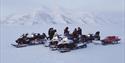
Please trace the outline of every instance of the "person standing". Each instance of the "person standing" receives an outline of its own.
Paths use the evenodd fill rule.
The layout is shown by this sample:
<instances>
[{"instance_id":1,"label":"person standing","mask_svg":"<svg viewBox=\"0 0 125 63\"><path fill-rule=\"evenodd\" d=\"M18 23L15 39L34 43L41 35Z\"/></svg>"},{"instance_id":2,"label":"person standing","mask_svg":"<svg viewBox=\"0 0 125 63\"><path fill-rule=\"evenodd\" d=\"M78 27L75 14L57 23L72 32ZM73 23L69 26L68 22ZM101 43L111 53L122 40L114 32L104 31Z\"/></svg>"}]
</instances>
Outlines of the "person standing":
<instances>
[{"instance_id":1,"label":"person standing","mask_svg":"<svg viewBox=\"0 0 125 63\"><path fill-rule=\"evenodd\" d=\"M48 33L50 40L53 38L53 28L49 28Z\"/></svg>"}]
</instances>

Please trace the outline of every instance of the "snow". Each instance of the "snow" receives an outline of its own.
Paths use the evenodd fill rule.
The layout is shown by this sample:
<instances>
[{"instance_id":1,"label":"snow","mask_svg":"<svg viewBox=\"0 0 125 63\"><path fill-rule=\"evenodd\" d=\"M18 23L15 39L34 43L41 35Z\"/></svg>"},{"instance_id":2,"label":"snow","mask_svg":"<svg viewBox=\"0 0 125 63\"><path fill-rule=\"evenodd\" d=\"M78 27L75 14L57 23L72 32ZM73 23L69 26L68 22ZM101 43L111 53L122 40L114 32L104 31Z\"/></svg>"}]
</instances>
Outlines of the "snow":
<instances>
[{"instance_id":1,"label":"snow","mask_svg":"<svg viewBox=\"0 0 125 63\"><path fill-rule=\"evenodd\" d=\"M103 21L98 23L94 23L93 25L89 24L55 24L49 25L51 24L46 24L28 25L22 25L16 24L18 25L8 24L1 24L0 38L1 50L1 63L84 63L82 62L87 63L123 63L125 62L124 58L125 60L125 48L124 27L124 19L121 20L121 16L119 16L120 21L114 21L116 19L118 19L118 17L116 18L110 15L111 16L110 20L112 20L111 18L113 17L114 20L113 21ZM44 47L43 45L32 46L21 48L15 48L10 45L10 44L15 43L15 41L21 34L26 33L32 33L34 32L39 33L43 33L43 32L47 33L47 30L51 27L55 27L53 28L57 29L58 33L63 33L63 29L67 26L69 26L71 32L74 28L80 26L83 30L83 34L94 33L99 30L100 32L101 30L101 35L102 39L107 36L110 35L117 35L121 37L122 39L120 42L120 44L114 45L110 45L104 46L100 44L96 44L96 45L92 43L87 45L89 46L88 47L84 49L73 50L69 52L63 53L61 53L57 51L51 51L48 47ZM106 15L102 14L103 16L102 18L101 14L97 14L97 18L99 16L101 16L102 19L107 19L107 13ZM118 24L115 24L116 23Z\"/></svg>"},{"instance_id":2,"label":"snow","mask_svg":"<svg viewBox=\"0 0 125 63\"><path fill-rule=\"evenodd\" d=\"M96 13L77 11L76 12L72 11L60 10L59 14L56 17L56 13L53 14L53 10L45 7L41 8L41 9L31 13L28 13L20 15L11 15L7 17L5 18L7 19L2 20L0 24L1 25L0 32L0 45L1 51L0 55L1 59L1 63L124 63L125 61L125 38L124 34L125 32L124 25L125 25L124 13L118 12L104 12ZM48 29L51 27L55 27L53 28L57 29L57 33L61 34L63 33L63 29L67 26L68 26L71 34L75 27L81 27L83 31L83 34L95 33L96 31L100 31L101 33L101 39L109 35L115 35L119 36L122 40L121 39L120 44L103 46L104 45L98 44L92 44L94 43L88 44L88 47L84 49L73 50L69 52L63 53L61 53L57 51L51 51L48 47L44 47L43 45L32 46L21 48L15 48L9 44L15 43L15 41L18 37L24 33L30 33L30 34L34 32L37 33L41 33L45 32L47 35ZM94 42L97 43L99 42Z\"/></svg>"}]
</instances>

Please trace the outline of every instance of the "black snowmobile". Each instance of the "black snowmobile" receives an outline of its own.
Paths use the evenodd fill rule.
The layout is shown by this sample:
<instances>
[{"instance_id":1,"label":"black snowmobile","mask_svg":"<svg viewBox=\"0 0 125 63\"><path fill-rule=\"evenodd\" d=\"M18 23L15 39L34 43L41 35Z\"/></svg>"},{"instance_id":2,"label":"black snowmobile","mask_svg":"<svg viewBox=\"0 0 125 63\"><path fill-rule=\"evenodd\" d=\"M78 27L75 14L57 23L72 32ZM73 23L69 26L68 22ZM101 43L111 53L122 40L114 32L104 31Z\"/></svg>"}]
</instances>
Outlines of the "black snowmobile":
<instances>
[{"instance_id":1,"label":"black snowmobile","mask_svg":"<svg viewBox=\"0 0 125 63\"><path fill-rule=\"evenodd\" d=\"M34 33L32 37L28 37L28 34L23 34L20 38L19 37L16 41L17 44L10 44L13 46L17 48L19 48L29 46L37 45L42 44L46 41L46 36L44 32L41 36L38 32L38 34L35 33L35 35Z\"/></svg>"}]
</instances>

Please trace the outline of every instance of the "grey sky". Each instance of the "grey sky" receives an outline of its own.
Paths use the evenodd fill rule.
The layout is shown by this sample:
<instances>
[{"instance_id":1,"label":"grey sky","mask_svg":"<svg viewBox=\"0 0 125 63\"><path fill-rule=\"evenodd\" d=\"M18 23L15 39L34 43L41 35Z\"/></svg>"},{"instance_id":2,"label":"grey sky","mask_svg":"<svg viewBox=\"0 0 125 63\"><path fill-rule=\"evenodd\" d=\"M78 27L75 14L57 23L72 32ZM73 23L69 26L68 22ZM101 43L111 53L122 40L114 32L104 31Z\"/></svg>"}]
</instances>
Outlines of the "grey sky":
<instances>
[{"instance_id":1,"label":"grey sky","mask_svg":"<svg viewBox=\"0 0 125 63\"><path fill-rule=\"evenodd\" d=\"M61 7L69 9L79 10L90 11L97 11L95 12L102 11L124 11L124 6L125 0L57 0L56 1L58 1L58 5ZM1 14L4 16L14 13L16 14L17 13L29 12L35 9L37 9L43 6L46 6L52 8L54 7L55 1L56 0L1 0Z\"/></svg>"}]
</instances>

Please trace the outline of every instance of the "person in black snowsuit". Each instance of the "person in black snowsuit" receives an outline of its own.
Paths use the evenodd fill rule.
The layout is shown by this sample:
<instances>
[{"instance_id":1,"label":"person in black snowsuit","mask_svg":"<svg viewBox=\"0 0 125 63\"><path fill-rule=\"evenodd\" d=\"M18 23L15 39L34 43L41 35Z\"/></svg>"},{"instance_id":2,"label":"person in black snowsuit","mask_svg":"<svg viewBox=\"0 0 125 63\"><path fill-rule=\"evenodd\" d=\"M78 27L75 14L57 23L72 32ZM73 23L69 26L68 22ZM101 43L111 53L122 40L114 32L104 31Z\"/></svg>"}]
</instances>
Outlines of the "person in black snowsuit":
<instances>
[{"instance_id":1,"label":"person in black snowsuit","mask_svg":"<svg viewBox=\"0 0 125 63\"><path fill-rule=\"evenodd\" d=\"M64 30L64 36L70 35L69 34L69 30L68 29L70 28L66 27Z\"/></svg>"},{"instance_id":2,"label":"person in black snowsuit","mask_svg":"<svg viewBox=\"0 0 125 63\"><path fill-rule=\"evenodd\" d=\"M76 27L72 34L73 36L73 38L77 38L78 37L78 33Z\"/></svg>"},{"instance_id":3,"label":"person in black snowsuit","mask_svg":"<svg viewBox=\"0 0 125 63\"><path fill-rule=\"evenodd\" d=\"M48 30L48 34L51 41L52 38L52 34L53 28L51 28Z\"/></svg>"},{"instance_id":4,"label":"person in black snowsuit","mask_svg":"<svg viewBox=\"0 0 125 63\"><path fill-rule=\"evenodd\" d=\"M100 40L100 31L97 31L94 36L95 41L96 40Z\"/></svg>"},{"instance_id":5,"label":"person in black snowsuit","mask_svg":"<svg viewBox=\"0 0 125 63\"><path fill-rule=\"evenodd\" d=\"M73 41L76 43L78 43L79 38L78 37L78 33L76 27L72 34L73 37Z\"/></svg>"},{"instance_id":6,"label":"person in black snowsuit","mask_svg":"<svg viewBox=\"0 0 125 63\"><path fill-rule=\"evenodd\" d=\"M82 35L82 30L79 26L77 31L78 35Z\"/></svg>"},{"instance_id":7,"label":"person in black snowsuit","mask_svg":"<svg viewBox=\"0 0 125 63\"><path fill-rule=\"evenodd\" d=\"M56 31L57 32L55 29L51 28L50 28L48 32L48 33L50 40L52 39Z\"/></svg>"}]
</instances>

